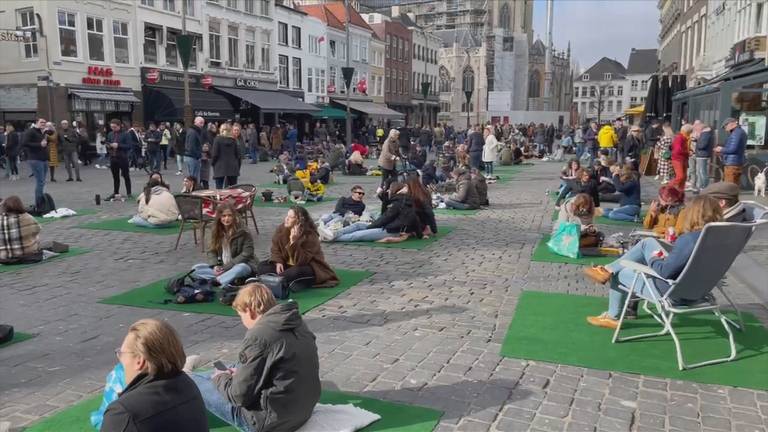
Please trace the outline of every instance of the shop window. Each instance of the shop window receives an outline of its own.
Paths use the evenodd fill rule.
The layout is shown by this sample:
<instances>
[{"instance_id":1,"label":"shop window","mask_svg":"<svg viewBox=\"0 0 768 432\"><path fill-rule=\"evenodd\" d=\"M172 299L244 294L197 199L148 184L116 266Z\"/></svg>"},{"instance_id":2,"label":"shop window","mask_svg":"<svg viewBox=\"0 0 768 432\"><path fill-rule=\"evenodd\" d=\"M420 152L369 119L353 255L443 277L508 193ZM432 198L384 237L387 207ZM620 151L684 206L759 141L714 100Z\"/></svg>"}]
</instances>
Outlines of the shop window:
<instances>
[{"instance_id":1,"label":"shop window","mask_svg":"<svg viewBox=\"0 0 768 432\"><path fill-rule=\"evenodd\" d=\"M78 97L74 97L72 100L72 110L75 111L83 111L87 110L87 101L84 99Z\"/></svg>"},{"instance_id":2,"label":"shop window","mask_svg":"<svg viewBox=\"0 0 768 432\"><path fill-rule=\"evenodd\" d=\"M123 21L113 20L112 25L113 43L115 63L120 64L129 64L130 62L128 23Z\"/></svg>"},{"instance_id":3,"label":"shop window","mask_svg":"<svg viewBox=\"0 0 768 432\"><path fill-rule=\"evenodd\" d=\"M88 100L87 103L87 111L104 111L103 105L102 101L96 100Z\"/></svg>"},{"instance_id":4,"label":"shop window","mask_svg":"<svg viewBox=\"0 0 768 432\"><path fill-rule=\"evenodd\" d=\"M78 58L77 36L76 13L59 10L57 14L58 22L58 28L61 57L72 58Z\"/></svg>"},{"instance_id":5,"label":"shop window","mask_svg":"<svg viewBox=\"0 0 768 432\"><path fill-rule=\"evenodd\" d=\"M278 55L278 67L279 87L288 87L289 85L288 57L284 55Z\"/></svg>"},{"instance_id":6,"label":"shop window","mask_svg":"<svg viewBox=\"0 0 768 432\"><path fill-rule=\"evenodd\" d=\"M731 96L731 116L738 119L741 126L747 133L747 146L768 147L766 144L766 134L768 133L766 117L766 113L768 113L768 82L763 82L750 85L736 91Z\"/></svg>"},{"instance_id":7,"label":"shop window","mask_svg":"<svg viewBox=\"0 0 768 432\"><path fill-rule=\"evenodd\" d=\"M31 9L26 9L17 11L17 22L20 30L31 33L31 37L26 39L21 43L24 58L29 59L33 59L38 58L38 49L36 20L35 19L34 10L30 8Z\"/></svg>"},{"instance_id":8,"label":"shop window","mask_svg":"<svg viewBox=\"0 0 768 432\"><path fill-rule=\"evenodd\" d=\"M210 21L209 24L209 50L210 66L215 67L221 67L222 63L221 49L221 45L220 22Z\"/></svg>"},{"instance_id":9,"label":"shop window","mask_svg":"<svg viewBox=\"0 0 768 432\"><path fill-rule=\"evenodd\" d=\"M150 26L145 25L144 32L144 42L143 46L144 50L144 63L149 64L157 64L157 57L158 51L157 47L158 39L158 29Z\"/></svg>"},{"instance_id":10,"label":"shop window","mask_svg":"<svg viewBox=\"0 0 768 432\"><path fill-rule=\"evenodd\" d=\"M292 80L293 88L302 89L302 66L301 58L293 57L292 60Z\"/></svg>"},{"instance_id":11,"label":"shop window","mask_svg":"<svg viewBox=\"0 0 768 432\"><path fill-rule=\"evenodd\" d=\"M265 71L270 71L271 65L271 33L267 30L263 30L261 38L261 61L260 70Z\"/></svg>"},{"instance_id":12,"label":"shop window","mask_svg":"<svg viewBox=\"0 0 768 432\"><path fill-rule=\"evenodd\" d=\"M166 36L166 45L165 49L166 65L174 67L178 67L179 63L177 45L176 41L177 33L169 30Z\"/></svg>"}]
</instances>

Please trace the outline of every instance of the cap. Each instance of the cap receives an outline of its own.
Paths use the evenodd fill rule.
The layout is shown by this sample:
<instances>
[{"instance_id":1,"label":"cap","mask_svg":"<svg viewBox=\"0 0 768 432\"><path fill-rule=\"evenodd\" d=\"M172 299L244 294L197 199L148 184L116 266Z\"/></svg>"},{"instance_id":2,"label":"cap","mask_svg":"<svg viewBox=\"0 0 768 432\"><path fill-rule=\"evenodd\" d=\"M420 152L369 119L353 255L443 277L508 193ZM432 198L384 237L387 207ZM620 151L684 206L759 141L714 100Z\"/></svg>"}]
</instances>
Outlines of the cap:
<instances>
[{"instance_id":1,"label":"cap","mask_svg":"<svg viewBox=\"0 0 768 432\"><path fill-rule=\"evenodd\" d=\"M740 189L738 185L728 182L717 182L709 185L701 191L701 194L707 195L717 199L723 199L733 201L738 201Z\"/></svg>"},{"instance_id":2,"label":"cap","mask_svg":"<svg viewBox=\"0 0 768 432\"><path fill-rule=\"evenodd\" d=\"M724 128L729 124L734 122L738 122L738 120L734 118L730 117L723 122L723 123L722 127Z\"/></svg>"}]
</instances>

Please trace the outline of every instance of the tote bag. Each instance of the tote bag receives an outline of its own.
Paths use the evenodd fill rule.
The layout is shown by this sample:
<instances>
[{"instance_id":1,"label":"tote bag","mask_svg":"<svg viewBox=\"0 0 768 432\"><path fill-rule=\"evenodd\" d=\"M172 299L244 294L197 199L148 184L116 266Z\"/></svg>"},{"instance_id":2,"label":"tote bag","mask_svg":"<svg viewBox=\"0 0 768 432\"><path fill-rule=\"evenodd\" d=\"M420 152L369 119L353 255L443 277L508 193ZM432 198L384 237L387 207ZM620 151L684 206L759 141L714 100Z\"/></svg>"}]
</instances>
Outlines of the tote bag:
<instances>
[{"instance_id":1,"label":"tote bag","mask_svg":"<svg viewBox=\"0 0 768 432\"><path fill-rule=\"evenodd\" d=\"M580 225L576 223L560 223L547 244L548 248L555 254L572 258L579 258L580 256L579 250L580 236Z\"/></svg>"}]
</instances>

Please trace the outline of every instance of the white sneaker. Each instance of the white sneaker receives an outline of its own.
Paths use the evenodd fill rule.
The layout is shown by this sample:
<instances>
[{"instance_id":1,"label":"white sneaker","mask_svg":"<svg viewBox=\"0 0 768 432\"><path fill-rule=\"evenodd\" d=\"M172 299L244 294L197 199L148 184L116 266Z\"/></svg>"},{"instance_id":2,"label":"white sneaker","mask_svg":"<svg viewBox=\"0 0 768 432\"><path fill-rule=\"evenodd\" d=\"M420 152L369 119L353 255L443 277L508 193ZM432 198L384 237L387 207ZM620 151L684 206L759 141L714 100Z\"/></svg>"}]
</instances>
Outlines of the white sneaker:
<instances>
[{"instance_id":1,"label":"white sneaker","mask_svg":"<svg viewBox=\"0 0 768 432\"><path fill-rule=\"evenodd\" d=\"M660 176L658 175L657 174L654 178L655 180L659 180Z\"/></svg>"},{"instance_id":2,"label":"white sneaker","mask_svg":"<svg viewBox=\"0 0 768 432\"><path fill-rule=\"evenodd\" d=\"M101 169L101 166L98 164L96 164L94 165L96 169Z\"/></svg>"},{"instance_id":3,"label":"white sneaker","mask_svg":"<svg viewBox=\"0 0 768 432\"><path fill-rule=\"evenodd\" d=\"M182 171L177 171L176 174L177 176L182 175Z\"/></svg>"},{"instance_id":4,"label":"white sneaker","mask_svg":"<svg viewBox=\"0 0 768 432\"><path fill-rule=\"evenodd\" d=\"M333 240L334 236L333 231L324 226L318 225L317 227L319 236L321 241L324 241L329 242Z\"/></svg>"}]
</instances>

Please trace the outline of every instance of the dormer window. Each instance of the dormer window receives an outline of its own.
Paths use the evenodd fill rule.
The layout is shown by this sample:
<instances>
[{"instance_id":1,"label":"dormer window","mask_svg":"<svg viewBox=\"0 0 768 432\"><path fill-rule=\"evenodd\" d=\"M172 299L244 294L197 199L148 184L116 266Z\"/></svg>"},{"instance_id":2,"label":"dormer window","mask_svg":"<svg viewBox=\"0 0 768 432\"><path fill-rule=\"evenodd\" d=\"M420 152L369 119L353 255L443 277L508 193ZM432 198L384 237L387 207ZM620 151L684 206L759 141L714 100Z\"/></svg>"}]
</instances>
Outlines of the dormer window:
<instances>
[{"instance_id":1,"label":"dormer window","mask_svg":"<svg viewBox=\"0 0 768 432\"><path fill-rule=\"evenodd\" d=\"M583 74L582 77L582 81L589 81L590 78L589 74Z\"/></svg>"},{"instance_id":2,"label":"dormer window","mask_svg":"<svg viewBox=\"0 0 768 432\"><path fill-rule=\"evenodd\" d=\"M609 81L612 80L612 74L610 73L604 73L603 78L605 81Z\"/></svg>"}]
</instances>

